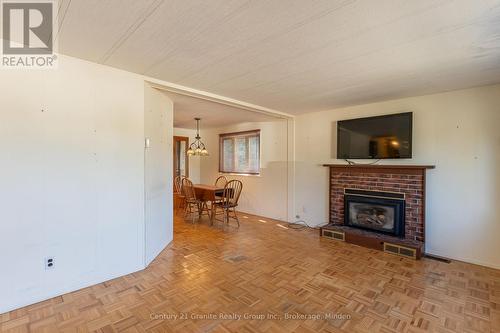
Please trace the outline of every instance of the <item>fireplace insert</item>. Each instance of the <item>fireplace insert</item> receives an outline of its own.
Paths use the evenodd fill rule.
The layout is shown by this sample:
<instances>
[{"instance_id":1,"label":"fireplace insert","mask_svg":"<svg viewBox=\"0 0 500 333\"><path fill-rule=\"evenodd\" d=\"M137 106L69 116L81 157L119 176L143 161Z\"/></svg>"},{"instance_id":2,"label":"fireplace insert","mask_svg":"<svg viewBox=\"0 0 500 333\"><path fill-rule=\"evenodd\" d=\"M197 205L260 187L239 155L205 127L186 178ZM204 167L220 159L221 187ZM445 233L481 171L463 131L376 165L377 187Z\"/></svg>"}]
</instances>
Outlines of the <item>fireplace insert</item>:
<instances>
[{"instance_id":1,"label":"fireplace insert","mask_svg":"<svg viewBox=\"0 0 500 333\"><path fill-rule=\"evenodd\" d=\"M393 193L387 195L383 192L354 190L350 194L347 190L344 196L344 224L348 226L372 231L395 236L402 238L405 234L404 225L405 227L405 204L404 195L399 197Z\"/></svg>"}]
</instances>

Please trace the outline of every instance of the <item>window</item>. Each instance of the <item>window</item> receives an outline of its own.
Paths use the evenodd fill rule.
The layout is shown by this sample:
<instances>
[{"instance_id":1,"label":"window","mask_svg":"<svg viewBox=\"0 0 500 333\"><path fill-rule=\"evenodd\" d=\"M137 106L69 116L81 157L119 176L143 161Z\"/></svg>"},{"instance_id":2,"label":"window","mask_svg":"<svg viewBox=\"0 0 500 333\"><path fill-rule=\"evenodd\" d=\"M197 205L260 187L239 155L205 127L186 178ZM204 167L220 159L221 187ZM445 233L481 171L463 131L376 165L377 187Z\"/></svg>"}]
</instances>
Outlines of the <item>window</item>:
<instances>
[{"instance_id":1,"label":"window","mask_svg":"<svg viewBox=\"0 0 500 333\"><path fill-rule=\"evenodd\" d=\"M253 130L244 132L220 134L220 148L219 153L220 157L219 166L219 171L223 173L254 174L260 174L260 130Z\"/></svg>"}]
</instances>

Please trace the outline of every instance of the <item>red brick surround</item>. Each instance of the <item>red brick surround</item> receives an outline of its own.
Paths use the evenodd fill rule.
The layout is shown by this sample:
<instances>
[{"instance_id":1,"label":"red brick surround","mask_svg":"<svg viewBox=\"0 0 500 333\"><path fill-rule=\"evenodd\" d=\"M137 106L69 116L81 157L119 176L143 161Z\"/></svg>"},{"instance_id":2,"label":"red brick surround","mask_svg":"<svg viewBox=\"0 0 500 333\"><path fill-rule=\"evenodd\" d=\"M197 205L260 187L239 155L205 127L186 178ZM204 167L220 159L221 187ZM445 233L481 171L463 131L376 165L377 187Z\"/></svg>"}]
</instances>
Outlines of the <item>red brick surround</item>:
<instances>
[{"instance_id":1,"label":"red brick surround","mask_svg":"<svg viewBox=\"0 0 500 333\"><path fill-rule=\"evenodd\" d=\"M379 191L405 193L406 199L405 239L415 241L424 242L425 232L425 171L433 166L418 166L354 165L324 165L330 167L330 223L340 225L344 225L344 189L348 188Z\"/></svg>"}]
</instances>

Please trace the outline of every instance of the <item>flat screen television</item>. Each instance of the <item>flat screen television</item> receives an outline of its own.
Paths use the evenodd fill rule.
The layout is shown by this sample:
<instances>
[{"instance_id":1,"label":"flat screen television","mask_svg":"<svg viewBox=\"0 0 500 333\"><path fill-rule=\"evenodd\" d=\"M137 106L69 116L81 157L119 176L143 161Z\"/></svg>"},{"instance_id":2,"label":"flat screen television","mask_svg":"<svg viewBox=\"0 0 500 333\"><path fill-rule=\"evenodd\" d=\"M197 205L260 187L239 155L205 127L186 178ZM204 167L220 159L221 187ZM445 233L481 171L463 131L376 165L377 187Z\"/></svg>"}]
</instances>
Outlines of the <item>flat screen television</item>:
<instances>
[{"instance_id":1,"label":"flat screen television","mask_svg":"<svg viewBox=\"0 0 500 333\"><path fill-rule=\"evenodd\" d=\"M412 112L347 120L337 122L337 159L387 159L408 158L412 158Z\"/></svg>"}]
</instances>

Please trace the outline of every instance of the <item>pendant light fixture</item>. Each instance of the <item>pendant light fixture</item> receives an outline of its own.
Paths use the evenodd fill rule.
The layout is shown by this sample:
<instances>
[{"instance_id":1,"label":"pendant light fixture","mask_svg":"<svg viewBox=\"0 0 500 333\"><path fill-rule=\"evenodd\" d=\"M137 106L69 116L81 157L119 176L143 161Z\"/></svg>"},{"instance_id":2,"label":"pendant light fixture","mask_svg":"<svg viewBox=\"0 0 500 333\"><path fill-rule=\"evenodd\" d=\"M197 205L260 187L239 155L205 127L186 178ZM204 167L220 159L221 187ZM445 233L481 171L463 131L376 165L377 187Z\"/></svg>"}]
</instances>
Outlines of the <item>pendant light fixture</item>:
<instances>
[{"instance_id":1,"label":"pendant light fixture","mask_svg":"<svg viewBox=\"0 0 500 333\"><path fill-rule=\"evenodd\" d=\"M187 155L190 156L207 156L209 155L204 143L201 140L201 138L199 134L199 123L201 119L202 118L193 118L196 120L197 124L197 131L195 139L196 140L192 143L187 151Z\"/></svg>"}]
</instances>

